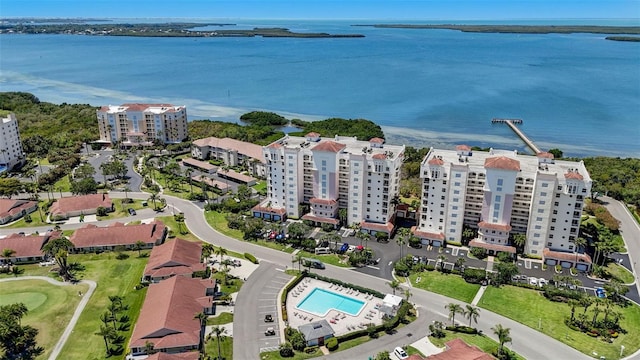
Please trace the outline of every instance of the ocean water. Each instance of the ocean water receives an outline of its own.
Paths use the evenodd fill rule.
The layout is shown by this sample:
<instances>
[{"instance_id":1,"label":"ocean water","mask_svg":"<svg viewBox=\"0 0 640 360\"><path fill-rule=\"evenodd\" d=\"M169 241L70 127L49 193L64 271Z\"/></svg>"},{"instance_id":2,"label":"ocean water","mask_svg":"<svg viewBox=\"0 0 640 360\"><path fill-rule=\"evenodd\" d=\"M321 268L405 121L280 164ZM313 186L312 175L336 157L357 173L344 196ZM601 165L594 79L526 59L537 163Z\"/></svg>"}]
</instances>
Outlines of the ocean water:
<instances>
[{"instance_id":1,"label":"ocean water","mask_svg":"<svg viewBox=\"0 0 640 360\"><path fill-rule=\"evenodd\" d=\"M507 126L490 124L493 117L524 119L522 130L542 149L558 147L571 156L599 155L640 157L640 43L606 41L603 34L484 34L442 30L382 29L349 26L363 21L284 21L234 20L238 28L279 26L302 32L363 33L366 38L316 39L269 38L160 38L98 37L67 35L0 35L0 91L29 91L44 101L100 105L130 102L166 102L188 106L189 118L237 121L240 114L253 110L275 111L290 118L313 120L336 117L369 119L381 125L389 143L401 143L421 147L435 146L450 147L460 143L526 151L523 144Z\"/></svg>"}]
</instances>

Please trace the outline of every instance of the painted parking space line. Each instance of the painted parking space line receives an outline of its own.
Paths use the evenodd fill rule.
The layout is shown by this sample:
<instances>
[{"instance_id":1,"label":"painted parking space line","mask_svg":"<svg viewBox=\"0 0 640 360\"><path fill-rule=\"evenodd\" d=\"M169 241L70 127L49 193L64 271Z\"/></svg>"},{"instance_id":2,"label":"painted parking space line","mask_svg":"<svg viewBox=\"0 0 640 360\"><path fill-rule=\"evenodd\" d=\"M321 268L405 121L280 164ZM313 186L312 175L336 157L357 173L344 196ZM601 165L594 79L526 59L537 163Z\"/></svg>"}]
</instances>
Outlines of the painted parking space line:
<instances>
[{"instance_id":1,"label":"painted parking space line","mask_svg":"<svg viewBox=\"0 0 640 360\"><path fill-rule=\"evenodd\" d=\"M381 270L380 269L379 267L371 266L373 265L368 265L365 267L377 270Z\"/></svg>"}]
</instances>

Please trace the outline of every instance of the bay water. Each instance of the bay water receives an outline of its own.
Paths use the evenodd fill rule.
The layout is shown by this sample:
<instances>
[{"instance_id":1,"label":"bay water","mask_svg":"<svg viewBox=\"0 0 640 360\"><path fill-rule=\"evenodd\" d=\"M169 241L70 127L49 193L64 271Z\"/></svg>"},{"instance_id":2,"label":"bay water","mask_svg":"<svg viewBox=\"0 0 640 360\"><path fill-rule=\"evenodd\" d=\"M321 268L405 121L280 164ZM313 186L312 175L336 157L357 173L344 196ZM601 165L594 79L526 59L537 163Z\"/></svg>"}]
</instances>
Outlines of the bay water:
<instances>
[{"instance_id":1,"label":"bay water","mask_svg":"<svg viewBox=\"0 0 640 360\"><path fill-rule=\"evenodd\" d=\"M0 35L0 91L29 91L44 101L104 105L131 102L164 102L187 106L190 119L211 119L237 122L240 114L254 110L274 111L287 117L313 120L335 117L369 119L382 126L389 143L450 148L456 143L528 151L507 125L491 124L491 118L523 118L522 130L542 149L560 148L569 156L599 155L629 157L640 157L640 43L608 41L603 34L526 34L466 33L450 30L388 29L350 26L364 21L224 20L238 25L228 28L285 27L296 32L359 33L365 38L159 38L64 35Z\"/></svg>"}]
</instances>

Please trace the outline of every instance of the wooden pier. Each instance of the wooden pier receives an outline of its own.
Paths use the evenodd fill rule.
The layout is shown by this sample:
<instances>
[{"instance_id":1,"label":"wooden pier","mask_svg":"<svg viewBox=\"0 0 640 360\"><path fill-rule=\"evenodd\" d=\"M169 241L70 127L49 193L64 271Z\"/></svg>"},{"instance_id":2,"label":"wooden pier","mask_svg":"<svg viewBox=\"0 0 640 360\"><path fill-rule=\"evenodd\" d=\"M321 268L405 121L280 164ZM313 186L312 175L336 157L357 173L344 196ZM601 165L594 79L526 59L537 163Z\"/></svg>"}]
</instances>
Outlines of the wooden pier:
<instances>
[{"instance_id":1,"label":"wooden pier","mask_svg":"<svg viewBox=\"0 0 640 360\"><path fill-rule=\"evenodd\" d=\"M522 131L515 126L516 124L520 124L524 123L522 119L510 119L494 118L492 120L492 124L499 123L504 123L508 125L514 132L530 149L534 151L535 154L538 154L542 152Z\"/></svg>"}]
</instances>

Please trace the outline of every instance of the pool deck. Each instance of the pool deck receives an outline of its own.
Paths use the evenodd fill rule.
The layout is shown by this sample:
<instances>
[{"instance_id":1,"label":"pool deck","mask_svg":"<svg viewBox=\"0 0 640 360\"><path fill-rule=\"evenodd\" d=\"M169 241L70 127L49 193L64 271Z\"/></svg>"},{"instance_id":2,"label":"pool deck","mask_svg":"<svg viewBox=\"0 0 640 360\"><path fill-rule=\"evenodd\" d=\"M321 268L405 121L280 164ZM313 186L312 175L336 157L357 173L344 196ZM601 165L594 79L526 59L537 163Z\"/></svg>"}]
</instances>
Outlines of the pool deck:
<instances>
[{"instance_id":1,"label":"pool deck","mask_svg":"<svg viewBox=\"0 0 640 360\"><path fill-rule=\"evenodd\" d=\"M378 325L383 324L382 313L376 309L376 304L382 304L382 299L358 292L354 290L311 278L304 278L287 296L287 311L289 326L296 329L301 325L325 319L334 330L336 336L359 330L366 329L366 325L371 323ZM295 306L308 296L315 288L319 288L345 296L364 301L364 306L358 315L354 316L332 309L324 316L319 316L299 309Z\"/></svg>"}]
</instances>

